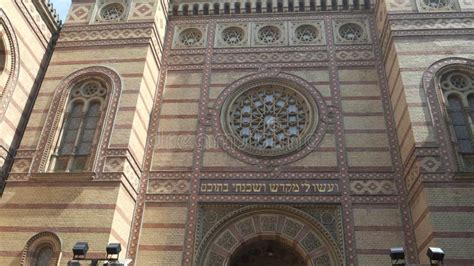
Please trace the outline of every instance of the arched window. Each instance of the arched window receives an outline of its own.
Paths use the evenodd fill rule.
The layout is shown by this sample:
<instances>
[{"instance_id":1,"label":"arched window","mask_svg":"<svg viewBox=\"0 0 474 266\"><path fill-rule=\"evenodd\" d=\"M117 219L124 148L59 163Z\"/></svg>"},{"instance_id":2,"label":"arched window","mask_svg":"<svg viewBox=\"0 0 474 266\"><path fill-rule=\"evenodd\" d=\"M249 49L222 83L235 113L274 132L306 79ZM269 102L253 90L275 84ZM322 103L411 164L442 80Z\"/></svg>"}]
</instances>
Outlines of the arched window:
<instances>
[{"instance_id":1,"label":"arched window","mask_svg":"<svg viewBox=\"0 0 474 266\"><path fill-rule=\"evenodd\" d=\"M3 41L1 37L0 38L0 74L1 74L5 67L6 61L7 52Z\"/></svg>"},{"instance_id":2,"label":"arched window","mask_svg":"<svg viewBox=\"0 0 474 266\"><path fill-rule=\"evenodd\" d=\"M198 15L199 13L199 5L198 4L194 4L193 7L193 15Z\"/></svg>"},{"instance_id":3,"label":"arched window","mask_svg":"<svg viewBox=\"0 0 474 266\"><path fill-rule=\"evenodd\" d=\"M205 3L207 4L204 4L203 9L203 15L209 15L209 4Z\"/></svg>"},{"instance_id":4,"label":"arched window","mask_svg":"<svg viewBox=\"0 0 474 266\"><path fill-rule=\"evenodd\" d=\"M294 4L293 0L289 0L288 3L288 12L293 12L294 10Z\"/></svg>"},{"instance_id":5,"label":"arched window","mask_svg":"<svg viewBox=\"0 0 474 266\"><path fill-rule=\"evenodd\" d=\"M30 238L25 247L22 253L22 257L20 261L20 266L43 266L58 265L59 260L61 255L61 242L57 235L51 232L41 232Z\"/></svg>"},{"instance_id":6,"label":"arched window","mask_svg":"<svg viewBox=\"0 0 474 266\"><path fill-rule=\"evenodd\" d=\"M441 74L439 77L439 83L443 94L450 127L455 148L460 156L459 156L461 168L465 170L474 170L474 136L473 132L474 126L474 73L472 72L456 70L451 70Z\"/></svg>"},{"instance_id":7,"label":"arched window","mask_svg":"<svg viewBox=\"0 0 474 266\"><path fill-rule=\"evenodd\" d=\"M179 15L179 6L177 5L173 5L172 10L172 14L175 16Z\"/></svg>"},{"instance_id":8,"label":"arched window","mask_svg":"<svg viewBox=\"0 0 474 266\"><path fill-rule=\"evenodd\" d=\"M230 14L230 4L229 3L225 3L224 6L224 14Z\"/></svg>"},{"instance_id":9,"label":"arched window","mask_svg":"<svg viewBox=\"0 0 474 266\"><path fill-rule=\"evenodd\" d=\"M266 6L266 11L267 13L271 13L273 8L272 7L272 1L267 1Z\"/></svg>"},{"instance_id":10,"label":"arched window","mask_svg":"<svg viewBox=\"0 0 474 266\"><path fill-rule=\"evenodd\" d=\"M188 15L188 10L189 6L187 5L183 5L182 12L183 15L186 16Z\"/></svg>"},{"instance_id":11,"label":"arched window","mask_svg":"<svg viewBox=\"0 0 474 266\"><path fill-rule=\"evenodd\" d=\"M214 15L219 15L220 9L219 11L220 7L219 3L215 3L213 7L213 11Z\"/></svg>"},{"instance_id":12,"label":"arched window","mask_svg":"<svg viewBox=\"0 0 474 266\"><path fill-rule=\"evenodd\" d=\"M277 12L282 12L284 11L283 6L283 0L278 0L277 5Z\"/></svg>"},{"instance_id":13,"label":"arched window","mask_svg":"<svg viewBox=\"0 0 474 266\"><path fill-rule=\"evenodd\" d=\"M97 79L89 79L80 82L73 87L70 93L66 113L64 117L60 138L51 159L51 169L54 171L65 171L69 172L78 171L82 171L90 168L91 162L91 155L97 145L100 123L103 117L105 108L104 104L107 93L106 85L101 81Z\"/></svg>"},{"instance_id":14,"label":"arched window","mask_svg":"<svg viewBox=\"0 0 474 266\"><path fill-rule=\"evenodd\" d=\"M241 13L240 2L236 2L234 5L234 12L235 14L239 14Z\"/></svg>"},{"instance_id":15,"label":"arched window","mask_svg":"<svg viewBox=\"0 0 474 266\"><path fill-rule=\"evenodd\" d=\"M316 11L316 5L315 0L310 0L310 11Z\"/></svg>"},{"instance_id":16,"label":"arched window","mask_svg":"<svg viewBox=\"0 0 474 266\"><path fill-rule=\"evenodd\" d=\"M262 3L259 1L257 1L256 6L256 13L262 13Z\"/></svg>"},{"instance_id":17,"label":"arched window","mask_svg":"<svg viewBox=\"0 0 474 266\"><path fill-rule=\"evenodd\" d=\"M300 12L304 12L305 10L305 1L303 0L299 0L299 10Z\"/></svg>"},{"instance_id":18,"label":"arched window","mask_svg":"<svg viewBox=\"0 0 474 266\"><path fill-rule=\"evenodd\" d=\"M250 14L251 12L251 4L250 2L246 2L245 5L245 10L246 14Z\"/></svg>"}]
</instances>

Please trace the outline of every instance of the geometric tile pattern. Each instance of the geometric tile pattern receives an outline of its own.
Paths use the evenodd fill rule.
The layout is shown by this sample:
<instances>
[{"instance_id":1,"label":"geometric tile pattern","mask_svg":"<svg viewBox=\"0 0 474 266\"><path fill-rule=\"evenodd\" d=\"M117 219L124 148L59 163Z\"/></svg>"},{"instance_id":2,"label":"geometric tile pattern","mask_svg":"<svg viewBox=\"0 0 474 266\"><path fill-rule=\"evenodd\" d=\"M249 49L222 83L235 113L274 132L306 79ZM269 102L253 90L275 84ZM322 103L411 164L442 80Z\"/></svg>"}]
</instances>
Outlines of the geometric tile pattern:
<instances>
[{"instance_id":1,"label":"geometric tile pattern","mask_svg":"<svg viewBox=\"0 0 474 266\"><path fill-rule=\"evenodd\" d=\"M391 180L353 180L350 184L350 189L352 194L357 195L392 195L396 194L396 190L395 183Z\"/></svg>"},{"instance_id":2,"label":"geometric tile pattern","mask_svg":"<svg viewBox=\"0 0 474 266\"><path fill-rule=\"evenodd\" d=\"M190 184L189 180L162 180L152 179L154 180L149 180L149 184L148 186L147 193L152 194L182 194L189 193L190 191Z\"/></svg>"}]
</instances>

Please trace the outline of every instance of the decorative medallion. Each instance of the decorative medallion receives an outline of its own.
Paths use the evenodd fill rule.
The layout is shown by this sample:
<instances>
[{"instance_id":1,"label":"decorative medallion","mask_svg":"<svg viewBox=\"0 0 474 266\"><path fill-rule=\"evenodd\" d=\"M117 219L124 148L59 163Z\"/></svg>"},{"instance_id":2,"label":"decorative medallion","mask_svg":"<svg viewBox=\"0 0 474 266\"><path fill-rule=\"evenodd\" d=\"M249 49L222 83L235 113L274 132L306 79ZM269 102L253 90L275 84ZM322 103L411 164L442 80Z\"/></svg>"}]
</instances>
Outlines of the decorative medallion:
<instances>
[{"instance_id":1,"label":"decorative medallion","mask_svg":"<svg viewBox=\"0 0 474 266\"><path fill-rule=\"evenodd\" d=\"M216 30L215 41L215 47L221 48L222 47L227 47L231 48L238 47L250 47L249 39L250 41L249 34L250 34L249 27L249 23L223 23L221 24L217 24Z\"/></svg>"},{"instance_id":2,"label":"decorative medallion","mask_svg":"<svg viewBox=\"0 0 474 266\"><path fill-rule=\"evenodd\" d=\"M204 48L206 44L207 27L203 25L193 25L187 26L185 25L181 26L175 26L175 33L174 37L173 48Z\"/></svg>"},{"instance_id":3,"label":"decorative medallion","mask_svg":"<svg viewBox=\"0 0 474 266\"><path fill-rule=\"evenodd\" d=\"M290 21L289 23L290 45L305 45L303 46L312 45L324 45L326 42L325 38L324 21L313 20L311 21Z\"/></svg>"},{"instance_id":4,"label":"decorative medallion","mask_svg":"<svg viewBox=\"0 0 474 266\"><path fill-rule=\"evenodd\" d=\"M333 22L334 39L336 44L344 44L365 43L369 43L370 39L368 32L368 21L361 19L357 20L357 19L351 20L353 19L345 19L341 20L337 20Z\"/></svg>"},{"instance_id":5,"label":"decorative medallion","mask_svg":"<svg viewBox=\"0 0 474 266\"><path fill-rule=\"evenodd\" d=\"M284 73L272 74L268 72L245 77L235 82L221 93L216 102L214 125L217 140L222 148L239 159L252 164L285 164L300 158L312 150L319 141L326 130L326 106L319 92L306 82L298 77Z\"/></svg>"},{"instance_id":6,"label":"decorative medallion","mask_svg":"<svg viewBox=\"0 0 474 266\"><path fill-rule=\"evenodd\" d=\"M121 19L124 14L125 8L122 4L118 3L113 3L105 6L101 8L100 13L101 18L105 21L111 22L118 21Z\"/></svg>"}]
</instances>

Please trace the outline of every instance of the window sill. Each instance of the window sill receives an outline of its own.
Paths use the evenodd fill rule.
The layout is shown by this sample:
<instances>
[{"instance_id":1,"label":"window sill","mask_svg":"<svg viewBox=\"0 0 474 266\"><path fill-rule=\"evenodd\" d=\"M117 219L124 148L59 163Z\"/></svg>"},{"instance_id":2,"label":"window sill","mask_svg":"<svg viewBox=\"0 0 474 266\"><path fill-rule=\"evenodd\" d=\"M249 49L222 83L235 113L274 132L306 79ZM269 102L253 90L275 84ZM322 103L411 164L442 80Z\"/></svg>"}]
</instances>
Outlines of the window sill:
<instances>
[{"instance_id":1,"label":"window sill","mask_svg":"<svg viewBox=\"0 0 474 266\"><path fill-rule=\"evenodd\" d=\"M30 180L41 181L91 181L95 175L95 173L91 172L50 172L46 173L37 173L32 175L30 179Z\"/></svg>"}]
</instances>

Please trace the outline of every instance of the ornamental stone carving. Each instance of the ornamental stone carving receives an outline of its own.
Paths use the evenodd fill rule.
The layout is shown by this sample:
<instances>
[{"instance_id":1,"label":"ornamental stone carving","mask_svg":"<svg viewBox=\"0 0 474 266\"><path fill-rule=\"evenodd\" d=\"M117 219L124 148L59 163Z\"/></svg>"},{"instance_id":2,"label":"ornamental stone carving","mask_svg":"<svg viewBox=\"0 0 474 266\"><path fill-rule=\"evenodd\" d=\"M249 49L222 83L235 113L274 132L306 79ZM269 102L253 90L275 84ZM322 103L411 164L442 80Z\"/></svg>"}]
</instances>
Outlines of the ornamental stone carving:
<instances>
[{"instance_id":1,"label":"ornamental stone carving","mask_svg":"<svg viewBox=\"0 0 474 266\"><path fill-rule=\"evenodd\" d=\"M419 13L420 12L438 12L455 11L459 9L458 5L457 0L417 0L417 5Z\"/></svg>"},{"instance_id":2,"label":"ornamental stone carving","mask_svg":"<svg viewBox=\"0 0 474 266\"><path fill-rule=\"evenodd\" d=\"M252 46L283 46L288 44L287 31L287 23L283 22L271 22L273 23L265 22L258 22L254 24L253 31L253 41Z\"/></svg>"},{"instance_id":3,"label":"ornamental stone carving","mask_svg":"<svg viewBox=\"0 0 474 266\"><path fill-rule=\"evenodd\" d=\"M129 9L130 4L130 0L103 0L97 1L97 5L95 11L94 22L99 23L109 23L126 22L127 20Z\"/></svg>"},{"instance_id":4,"label":"ornamental stone carving","mask_svg":"<svg viewBox=\"0 0 474 266\"><path fill-rule=\"evenodd\" d=\"M250 37L249 39L250 31L250 27L249 23L242 23L234 24L225 23L223 24L218 24L217 27L215 41L215 47L222 48L242 47L246 47L250 46Z\"/></svg>"},{"instance_id":5,"label":"ornamental stone carving","mask_svg":"<svg viewBox=\"0 0 474 266\"><path fill-rule=\"evenodd\" d=\"M204 48L207 43L206 38L207 40L207 26L203 25L180 25L175 27L174 37L173 42L173 48Z\"/></svg>"},{"instance_id":6,"label":"ornamental stone carving","mask_svg":"<svg viewBox=\"0 0 474 266\"><path fill-rule=\"evenodd\" d=\"M328 123L328 109L322 97L317 90L301 78L274 70L269 70L261 73L245 77L233 83L222 92L216 100L215 107L212 111L215 137L218 144L226 151L238 159L248 163L264 166L285 164L297 160L313 150L324 134Z\"/></svg>"},{"instance_id":7,"label":"ornamental stone carving","mask_svg":"<svg viewBox=\"0 0 474 266\"><path fill-rule=\"evenodd\" d=\"M333 21L333 26L334 40L336 44L352 44L365 43L369 43L371 39L369 33L368 21L365 19L342 19Z\"/></svg>"},{"instance_id":8,"label":"ornamental stone carving","mask_svg":"<svg viewBox=\"0 0 474 266\"><path fill-rule=\"evenodd\" d=\"M323 45L326 43L324 25L324 21L290 21L289 24L289 36L290 34L289 41L290 45Z\"/></svg>"}]
</instances>

